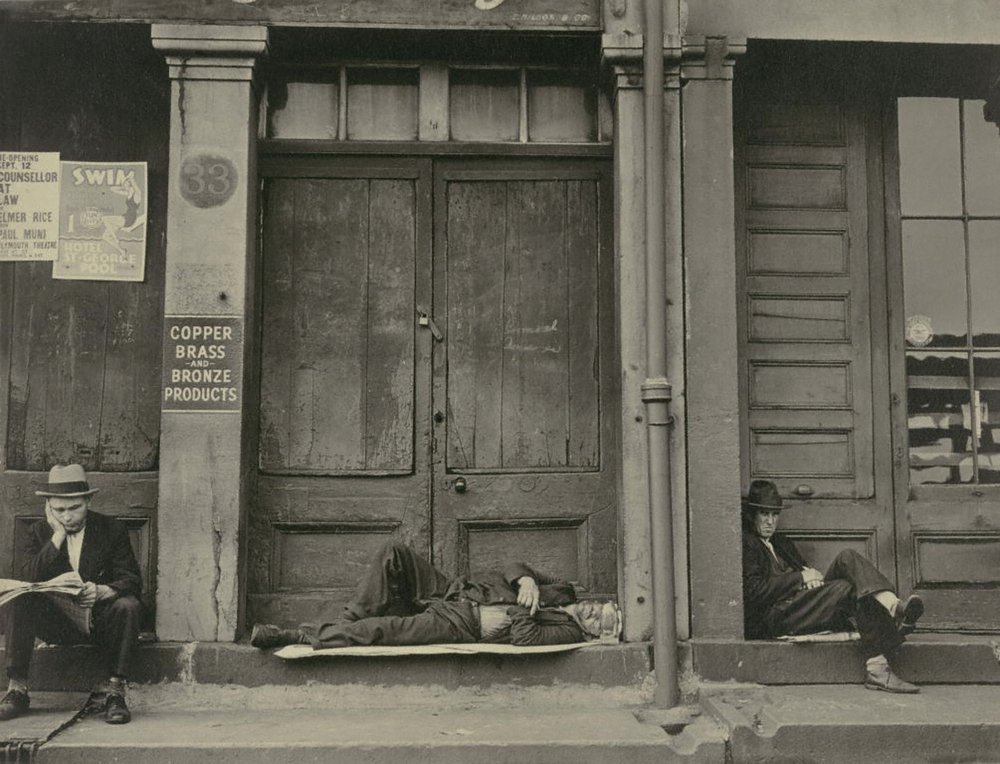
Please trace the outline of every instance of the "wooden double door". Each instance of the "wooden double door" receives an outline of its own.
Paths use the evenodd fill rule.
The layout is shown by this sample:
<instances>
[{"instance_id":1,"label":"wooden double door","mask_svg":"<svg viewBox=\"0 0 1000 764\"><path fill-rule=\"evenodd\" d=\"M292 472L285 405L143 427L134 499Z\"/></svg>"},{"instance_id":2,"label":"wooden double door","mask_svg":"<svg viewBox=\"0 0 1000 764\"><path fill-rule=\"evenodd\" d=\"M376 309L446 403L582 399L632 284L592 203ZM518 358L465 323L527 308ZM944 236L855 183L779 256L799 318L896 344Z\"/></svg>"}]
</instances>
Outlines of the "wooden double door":
<instances>
[{"instance_id":1,"label":"wooden double door","mask_svg":"<svg viewBox=\"0 0 1000 764\"><path fill-rule=\"evenodd\" d=\"M1000 476L995 438L1000 372L995 376L1000 313L992 307L1000 273L1000 187L976 180L1000 169L994 126L982 123L982 103L958 98L887 97L870 103L812 95L797 101L760 90L742 101L736 139L737 221L744 485L756 478L775 480L789 505L781 524L818 568L824 566L840 548L851 547L869 556L903 593L920 592L926 604L925 628L1000 630Z\"/></svg>"},{"instance_id":2,"label":"wooden double door","mask_svg":"<svg viewBox=\"0 0 1000 764\"><path fill-rule=\"evenodd\" d=\"M262 160L262 341L258 495L250 516L248 583L249 618L284 623L308 620L346 601L374 551L390 539L409 543L449 575L471 575L518 558L575 583L584 591L607 595L616 593L616 497L617 421L609 169L605 162L271 157Z\"/></svg>"}]
</instances>

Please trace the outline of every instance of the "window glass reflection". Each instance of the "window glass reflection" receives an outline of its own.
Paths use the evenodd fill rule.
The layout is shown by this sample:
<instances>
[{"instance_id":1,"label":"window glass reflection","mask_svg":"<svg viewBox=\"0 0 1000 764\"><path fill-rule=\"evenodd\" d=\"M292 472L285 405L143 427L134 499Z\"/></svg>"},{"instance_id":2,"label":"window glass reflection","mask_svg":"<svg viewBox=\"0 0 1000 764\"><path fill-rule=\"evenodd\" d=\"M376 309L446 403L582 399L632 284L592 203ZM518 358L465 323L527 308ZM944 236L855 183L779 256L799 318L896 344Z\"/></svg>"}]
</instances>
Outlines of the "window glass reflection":
<instances>
[{"instance_id":1,"label":"window glass reflection","mask_svg":"<svg viewBox=\"0 0 1000 764\"><path fill-rule=\"evenodd\" d=\"M963 353L930 353L908 352L907 356L909 453L910 485L974 482L974 473L971 441L972 423L969 389L967 356Z\"/></svg>"},{"instance_id":2,"label":"window glass reflection","mask_svg":"<svg viewBox=\"0 0 1000 764\"><path fill-rule=\"evenodd\" d=\"M962 214L959 115L958 100L939 98L900 98L898 102L900 204L902 215L957 215Z\"/></svg>"},{"instance_id":3,"label":"window glass reflection","mask_svg":"<svg viewBox=\"0 0 1000 764\"><path fill-rule=\"evenodd\" d=\"M973 405L977 417L975 422L977 445L977 459L980 483L1000 483L1000 353L976 353L973 360L974 378Z\"/></svg>"},{"instance_id":4,"label":"window glass reflection","mask_svg":"<svg viewBox=\"0 0 1000 764\"><path fill-rule=\"evenodd\" d=\"M972 305L973 344L978 347L989 347L1000 348L1000 298L997 293L1000 282L1000 221L978 221L974 220L969 222L970 278Z\"/></svg>"},{"instance_id":5,"label":"window glass reflection","mask_svg":"<svg viewBox=\"0 0 1000 764\"><path fill-rule=\"evenodd\" d=\"M996 125L986 122L983 116L983 101L963 101L966 192L966 206L968 214L976 216L983 215L1000 216L1000 138L998 138Z\"/></svg>"},{"instance_id":6,"label":"window glass reflection","mask_svg":"<svg viewBox=\"0 0 1000 764\"><path fill-rule=\"evenodd\" d=\"M966 285L963 229L960 221L936 220L904 220L902 224L902 240L904 271L904 297L908 345L912 347L949 347L964 346L967 339Z\"/></svg>"}]
</instances>

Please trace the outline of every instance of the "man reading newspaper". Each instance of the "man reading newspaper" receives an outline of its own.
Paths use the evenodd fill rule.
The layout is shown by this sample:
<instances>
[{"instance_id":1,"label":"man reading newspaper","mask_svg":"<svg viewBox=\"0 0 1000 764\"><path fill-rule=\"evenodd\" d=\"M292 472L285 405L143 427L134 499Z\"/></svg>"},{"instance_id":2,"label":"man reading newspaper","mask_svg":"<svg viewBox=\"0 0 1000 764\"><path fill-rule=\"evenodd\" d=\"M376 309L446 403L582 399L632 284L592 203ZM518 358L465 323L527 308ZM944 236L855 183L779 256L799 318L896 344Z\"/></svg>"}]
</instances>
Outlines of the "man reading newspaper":
<instances>
[{"instance_id":1,"label":"man reading newspaper","mask_svg":"<svg viewBox=\"0 0 1000 764\"><path fill-rule=\"evenodd\" d=\"M113 517L90 511L91 498L99 489L91 489L82 465L54 466L49 473L47 487L35 493L45 498L45 518L36 522L20 542L16 557L21 563L15 575L28 582L47 582L63 574L77 573L82 584L75 598L75 607L91 610L89 633L79 619L80 611L42 591L29 591L17 596L6 605L6 660L9 683L7 693L0 702L0 720L12 719L29 709L28 682L30 661L36 637L49 644L74 644L91 642L104 648L108 660L109 680L93 692L89 703L91 710L100 710L109 724L127 723L131 717L124 697L125 683L138 639L142 610L138 597L141 591L141 575L133 553L125 525Z\"/></svg>"}]
</instances>

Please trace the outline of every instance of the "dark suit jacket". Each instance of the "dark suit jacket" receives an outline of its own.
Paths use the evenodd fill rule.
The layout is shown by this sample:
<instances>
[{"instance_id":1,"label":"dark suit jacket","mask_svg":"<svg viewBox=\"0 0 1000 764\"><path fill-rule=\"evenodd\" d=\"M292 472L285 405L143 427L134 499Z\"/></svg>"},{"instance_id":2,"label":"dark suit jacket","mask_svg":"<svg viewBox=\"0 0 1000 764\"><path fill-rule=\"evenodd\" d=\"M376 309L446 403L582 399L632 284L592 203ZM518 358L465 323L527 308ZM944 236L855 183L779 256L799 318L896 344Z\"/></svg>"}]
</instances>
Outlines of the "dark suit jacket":
<instances>
[{"instance_id":1,"label":"dark suit jacket","mask_svg":"<svg viewBox=\"0 0 1000 764\"><path fill-rule=\"evenodd\" d=\"M770 553L757 535L748 529L743 530L743 582L745 633L747 639L767 638L774 635L769 634L765 624L766 613L774 606L803 587L801 571L807 564L791 540L778 533L770 539L777 556L790 567L786 573L775 574L772 568L772 559Z\"/></svg>"},{"instance_id":2,"label":"dark suit jacket","mask_svg":"<svg viewBox=\"0 0 1000 764\"><path fill-rule=\"evenodd\" d=\"M142 588L141 574L132 549L126 526L118 519L88 510L85 534L80 556L79 573L84 581L107 585L116 590L119 596L139 596ZM17 556L22 562L19 572L21 578L31 582L44 581L72 570L65 542L58 550L50 543L53 531L44 518L32 525L20 545Z\"/></svg>"},{"instance_id":3,"label":"dark suit jacket","mask_svg":"<svg viewBox=\"0 0 1000 764\"><path fill-rule=\"evenodd\" d=\"M507 566L502 573L494 573L483 575L474 581L464 578L454 579L449 585L444 597L445 600L466 599L482 604L517 604L518 579L524 576L531 576L539 586L540 606L551 607L569 604L576 601L575 590L571 584L538 572L523 563L517 562Z\"/></svg>"}]
</instances>

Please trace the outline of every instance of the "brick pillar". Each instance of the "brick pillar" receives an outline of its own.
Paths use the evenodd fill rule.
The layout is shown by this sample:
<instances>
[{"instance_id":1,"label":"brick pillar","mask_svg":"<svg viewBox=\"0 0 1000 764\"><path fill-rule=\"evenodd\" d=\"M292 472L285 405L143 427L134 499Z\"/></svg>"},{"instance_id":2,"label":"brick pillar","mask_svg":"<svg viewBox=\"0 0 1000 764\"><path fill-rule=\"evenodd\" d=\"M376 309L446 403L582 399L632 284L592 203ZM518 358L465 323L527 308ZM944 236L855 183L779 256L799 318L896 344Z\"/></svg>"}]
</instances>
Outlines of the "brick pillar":
<instances>
[{"instance_id":1,"label":"brick pillar","mask_svg":"<svg viewBox=\"0 0 1000 764\"><path fill-rule=\"evenodd\" d=\"M692 636L742 639L742 573L741 569L739 393L737 368L738 347L736 309L735 197L733 169L732 77L734 58L746 48L724 38L685 38L682 68L684 249L687 302L687 424L688 498L690 510L690 557Z\"/></svg>"},{"instance_id":2,"label":"brick pillar","mask_svg":"<svg viewBox=\"0 0 1000 764\"><path fill-rule=\"evenodd\" d=\"M256 259L256 147L258 102L253 82L255 62L267 52L267 31L264 27L154 24L151 29L153 46L165 54L172 82L165 299L164 356L159 477L157 635L164 640L232 641L240 625L244 527L256 453L256 387L253 336Z\"/></svg>"}]
</instances>

